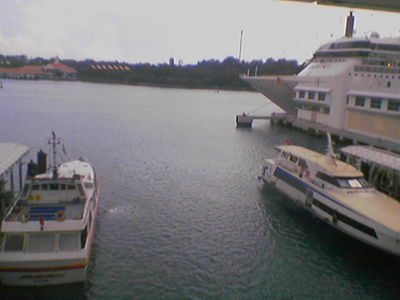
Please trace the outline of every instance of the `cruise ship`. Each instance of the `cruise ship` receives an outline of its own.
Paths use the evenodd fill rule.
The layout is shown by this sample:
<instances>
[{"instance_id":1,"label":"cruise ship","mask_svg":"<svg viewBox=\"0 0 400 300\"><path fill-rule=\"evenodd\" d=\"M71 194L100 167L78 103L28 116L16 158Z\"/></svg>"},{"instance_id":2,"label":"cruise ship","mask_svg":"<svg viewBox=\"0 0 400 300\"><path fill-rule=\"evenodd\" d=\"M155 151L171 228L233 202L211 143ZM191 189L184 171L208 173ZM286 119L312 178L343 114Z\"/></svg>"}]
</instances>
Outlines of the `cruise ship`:
<instances>
[{"instance_id":1,"label":"cruise ship","mask_svg":"<svg viewBox=\"0 0 400 300\"><path fill-rule=\"evenodd\" d=\"M310 129L322 132L329 132L336 136L398 152L400 148L400 130L398 130L400 123L400 37L394 38L381 38L377 32L365 37L353 37L354 17L351 12L347 19L346 31L344 37L321 46L315 53L305 68L298 75L260 76L241 76L242 80L246 81L256 90L262 93L286 112L293 125L306 130Z\"/></svg>"}]
</instances>

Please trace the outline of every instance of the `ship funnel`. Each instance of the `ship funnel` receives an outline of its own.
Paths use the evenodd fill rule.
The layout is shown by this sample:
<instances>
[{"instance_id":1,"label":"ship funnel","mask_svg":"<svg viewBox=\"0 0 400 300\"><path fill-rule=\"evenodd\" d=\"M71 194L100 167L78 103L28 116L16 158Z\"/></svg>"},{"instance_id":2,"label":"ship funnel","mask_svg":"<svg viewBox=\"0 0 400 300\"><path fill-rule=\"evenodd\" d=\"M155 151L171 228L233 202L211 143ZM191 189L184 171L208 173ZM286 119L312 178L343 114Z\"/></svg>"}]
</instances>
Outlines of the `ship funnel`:
<instances>
[{"instance_id":1,"label":"ship funnel","mask_svg":"<svg viewBox=\"0 0 400 300\"><path fill-rule=\"evenodd\" d=\"M346 23L345 33L345 37L349 38L353 37L354 27L354 22L355 18L352 11L350 14L347 18Z\"/></svg>"}]
</instances>

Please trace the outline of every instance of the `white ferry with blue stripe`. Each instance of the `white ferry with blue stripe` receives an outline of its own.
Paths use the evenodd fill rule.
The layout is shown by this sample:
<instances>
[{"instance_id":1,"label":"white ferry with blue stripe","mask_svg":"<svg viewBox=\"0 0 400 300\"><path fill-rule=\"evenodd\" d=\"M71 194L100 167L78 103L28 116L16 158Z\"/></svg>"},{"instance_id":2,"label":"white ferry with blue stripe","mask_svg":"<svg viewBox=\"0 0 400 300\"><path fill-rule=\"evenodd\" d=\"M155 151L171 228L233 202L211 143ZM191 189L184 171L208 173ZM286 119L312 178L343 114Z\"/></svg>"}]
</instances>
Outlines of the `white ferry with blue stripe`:
<instances>
[{"instance_id":1,"label":"white ferry with blue stripe","mask_svg":"<svg viewBox=\"0 0 400 300\"><path fill-rule=\"evenodd\" d=\"M360 171L347 163L337 160L332 150L324 155L299 146L291 145L283 145L276 147L279 153L276 159L267 159L262 174L259 178L266 183L274 186L280 191L337 229L363 242L392 254L400 256L400 203L385 194L378 191L367 182Z\"/></svg>"},{"instance_id":2,"label":"white ferry with blue stripe","mask_svg":"<svg viewBox=\"0 0 400 300\"><path fill-rule=\"evenodd\" d=\"M45 172L34 175L35 171L30 170L30 175L27 179L21 195L10 207L1 224L0 255L0 279L2 285L19 285L23 286L64 284L84 281L85 279L95 232L95 224L99 200L99 188L94 169L86 159L81 157L64 163ZM53 147L58 143L53 132Z\"/></svg>"}]
</instances>

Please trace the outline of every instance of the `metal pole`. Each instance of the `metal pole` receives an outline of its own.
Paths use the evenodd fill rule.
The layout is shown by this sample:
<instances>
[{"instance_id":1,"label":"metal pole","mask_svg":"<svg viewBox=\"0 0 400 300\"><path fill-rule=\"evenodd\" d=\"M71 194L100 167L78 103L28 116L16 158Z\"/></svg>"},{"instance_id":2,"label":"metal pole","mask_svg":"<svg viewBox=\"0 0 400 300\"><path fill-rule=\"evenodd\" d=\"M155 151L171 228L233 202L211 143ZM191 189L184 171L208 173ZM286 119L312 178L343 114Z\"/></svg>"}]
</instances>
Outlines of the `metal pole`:
<instances>
[{"instance_id":1,"label":"metal pole","mask_svg":"<svg viewBox=\"0 0 400 300\"><path fill-rule=\"evenodd\" d=\"M240 42L239 53L239 57L238 55L239 63L241 59L242 45L243 30L241 30Z\"/></svg>"},{"instance_id":2,"label":"metal pole","mask_svg":"<svg viewBox=\"0 0 400 300\"><path fill-rule=\"evenodd\" d=\"M13 167L11 167L10 172L10 188L13 193L14 193L15 189L14 188L14 174L13 174L14 172Z\"/></svg>"},{"instance_id":3,"label":"metal pole","mask_svg":"<svg viewBox=\"0 0 400 300\"><path fill-rule=\"evenodd\" d=\"M19 189L21 192L23 187L22 176L22 162L20 159L19 164Z\"/></svg>"}]
</instances>

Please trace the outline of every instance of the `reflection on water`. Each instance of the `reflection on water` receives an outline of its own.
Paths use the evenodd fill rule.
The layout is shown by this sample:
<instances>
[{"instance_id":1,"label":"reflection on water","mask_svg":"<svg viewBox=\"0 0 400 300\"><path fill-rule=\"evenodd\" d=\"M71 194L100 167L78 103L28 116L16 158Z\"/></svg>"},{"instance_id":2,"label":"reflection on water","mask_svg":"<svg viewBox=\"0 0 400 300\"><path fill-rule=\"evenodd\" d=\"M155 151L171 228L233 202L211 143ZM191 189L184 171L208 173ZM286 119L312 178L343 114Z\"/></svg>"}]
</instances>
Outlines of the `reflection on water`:
<instances>
[{"instance_id":1,"label":"reflection on water","mask_svg":"<svg viewBox=\"0 0 400 300\"><path fill-rule=\"evenodd\" d=\"M271 126L264 121L255 121L252 129L235 129L235 115L264 105L263 110L256 114L268 114L277 109L273 104L265 106L265 97L255 93L152 88L73 82L17 81L6 80L0 95L0 140L23 143L33 147L32 157L39 148L47 149L46 138L52 130L64 139L69 157L85 154L92 162L101 180L101 205L97 225L97 232L87 278L85 284L40 288L0 288L2 298L55 299L208 298L325 299L391 299L399 294L399 260L372 249L335 231L295 205L271 187L264 186L257 180L264 158L275 155L273 147L281 143L288 136L293 142L320 151L324 149L324 139L309 136L299 131L277 126Z\"/></svg>"}]
</instances>

